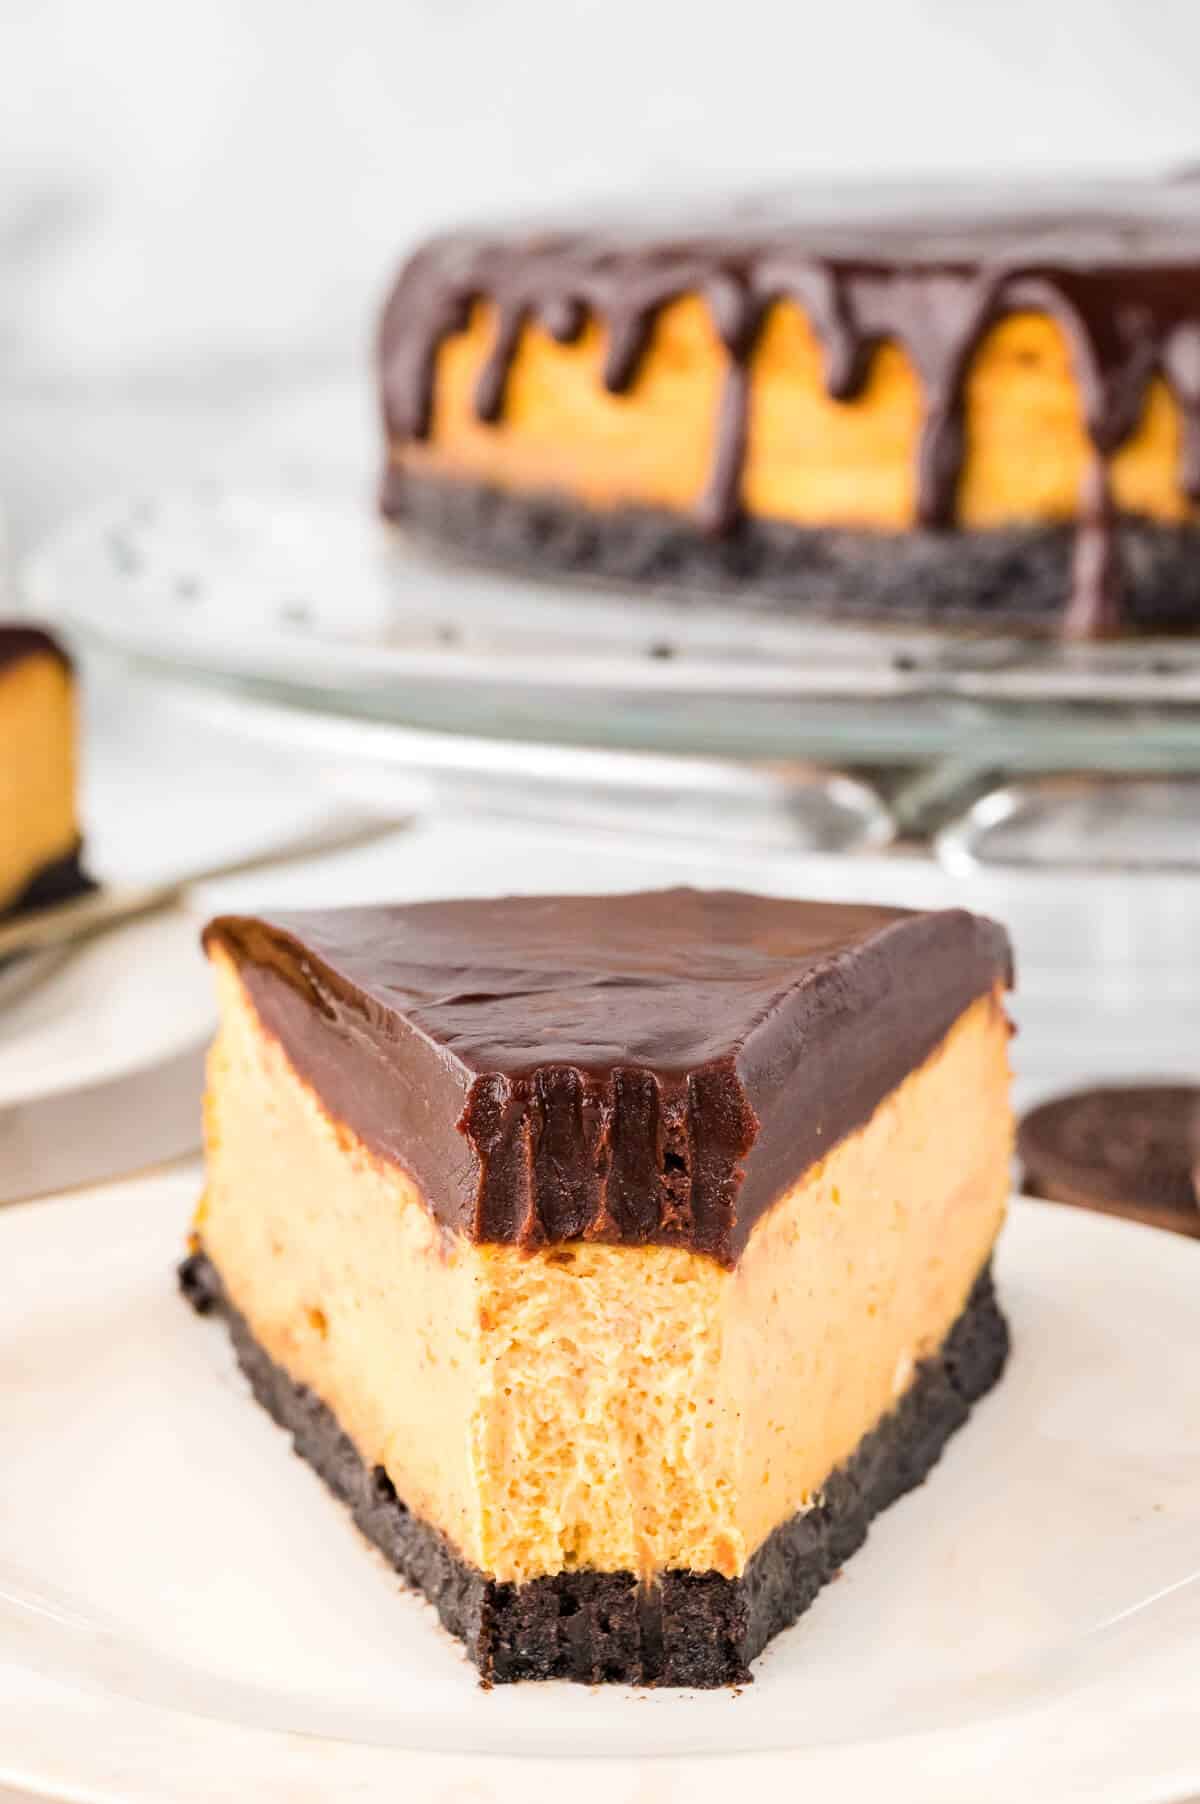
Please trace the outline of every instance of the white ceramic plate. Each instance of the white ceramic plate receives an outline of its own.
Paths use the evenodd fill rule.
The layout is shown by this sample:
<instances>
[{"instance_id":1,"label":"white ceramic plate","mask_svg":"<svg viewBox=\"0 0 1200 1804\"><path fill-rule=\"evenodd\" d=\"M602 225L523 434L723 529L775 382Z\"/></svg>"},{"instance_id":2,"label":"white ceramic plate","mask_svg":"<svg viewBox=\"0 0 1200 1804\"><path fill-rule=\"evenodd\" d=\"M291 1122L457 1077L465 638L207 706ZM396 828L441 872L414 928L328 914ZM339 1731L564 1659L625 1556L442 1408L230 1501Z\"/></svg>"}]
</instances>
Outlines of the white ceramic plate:
<instances>
[{"instance_id":1,"label":"white ceramic plate","mask_svg":"<svg viewBox=\"0 0 1200 1804\"><path fill-rule=\"evenodd\" d=\"M1016 1337L1012 1368L922 1490L885 1514L841 1580L758 1664L755 1684L737 1696L525 1685L486 1693L427 1605L405 1593L246 1393L221 1327L194 1319L175 1295L170 1273L198 1181L156 1180L14 1211L0 1220L6 1307L0 1319L0 1471L0 1780L58 1798L165 1804L227 1796L274 1800L524 1800L728 1800L730 1784L757 1786L759 1796L887 1797L891 1804L1161 1800L1200 1786L1200 1364L1194 1357L1200 1247L1135 1226L1019 1202L1002 1248L998 1278Z\"/></svg>"},{"instance_id":2,"label":"white ceramic plate","mask_svg":"<svg viewBox=\"0 0 1200 1804\"><path fill-rule=\"evenodd\" d=\"M200 1044L212 1032L213 1007L207 970L198 946L198 920L179 909L138 922L79 946L63 959L38 960L27 970L17 961L6 970L0 1017L0 1111L122 1078L172 1059Z\"/></svg>"}]
</instances>

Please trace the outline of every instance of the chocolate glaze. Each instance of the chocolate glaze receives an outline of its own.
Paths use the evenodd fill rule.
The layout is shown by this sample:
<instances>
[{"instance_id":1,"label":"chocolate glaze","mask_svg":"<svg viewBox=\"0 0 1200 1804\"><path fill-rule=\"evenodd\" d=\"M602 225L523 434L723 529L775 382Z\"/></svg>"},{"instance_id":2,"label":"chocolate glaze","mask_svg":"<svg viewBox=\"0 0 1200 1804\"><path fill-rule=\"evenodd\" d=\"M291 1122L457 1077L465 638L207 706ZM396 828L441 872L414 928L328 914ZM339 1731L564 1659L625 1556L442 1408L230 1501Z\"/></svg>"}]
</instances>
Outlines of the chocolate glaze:
<instances>
[{"instance_id":1,"label":"chocolate glaze","mask_svg":"<svg viewBox=\"0 0 1200 1804\"><path fill-rule=\"evenodd\" d=\"M868 1119L881 1099L930 1054L968 1004L1011 980L1010 946L1001 927L960 910L932 914L681 889L608 897L510 898L217 919L205 940L232 953L258 1016L329 1110L376 1153L409 1171L436 1217L460 1235L530 1247L571 1239L685 1245L732 1264L760 1215L817 1160Z\"/></svg>"},{"instance_id":2,"label":"chocolate glaze","mask_svg":"<svg viewBox=\"0 0 1200 1804\"><path fill-rule=\"evenodd\" d=\"M0 670L25 659L36 656L51 656L69 669L70 660L63 646L50 634L43 629L23 623L0 623Z\"/></svg>"},{"instance_id":3,"label":"chocolate glaze","mask_svg":"<svg viewBox=\"0 0 1200 1804\"><path fill-rule=\"evenodd\" d=\"M827 189L783 203L729 209L716 221L639 228L624 222L585 230L459 231L419 249L402 271L384 313L379 341L383 406L390 447L430 434L436 353L445 338L465 328L474 302L486 298L498 309L497 333L475 395L481 421L502 416L507 377L522 330L532 321L569 343L592 315L607 324L604 386L619 394L634 382L661 307L687 293L703 297L729 361L709 479L696 511L699 524L714 536L730 532L740 515L751 354L771 303L790 298L804 310L823 348L826 388L832 398L850 400L861 391L877 344L897 340L912 358L924 390L924 414L917 451L917 525L938 528L953 524L964 453L964 380L983 334L1004 315L1031 309L1055 319L1066 334L1094 455L1079 503L1080 542L1062 628L1069 636L1098 637L1121 628L1121 583L1109 495L1108 464L1139 424L1151 379L1164 378L1181 413L1180 484L1189 500L1200 503L1200 183L1178 180L1155 183L1095 183L1059 191L1040 187ZM403 485L388 484L389 511L403 512Z\"/></svg>"}]
</instances>

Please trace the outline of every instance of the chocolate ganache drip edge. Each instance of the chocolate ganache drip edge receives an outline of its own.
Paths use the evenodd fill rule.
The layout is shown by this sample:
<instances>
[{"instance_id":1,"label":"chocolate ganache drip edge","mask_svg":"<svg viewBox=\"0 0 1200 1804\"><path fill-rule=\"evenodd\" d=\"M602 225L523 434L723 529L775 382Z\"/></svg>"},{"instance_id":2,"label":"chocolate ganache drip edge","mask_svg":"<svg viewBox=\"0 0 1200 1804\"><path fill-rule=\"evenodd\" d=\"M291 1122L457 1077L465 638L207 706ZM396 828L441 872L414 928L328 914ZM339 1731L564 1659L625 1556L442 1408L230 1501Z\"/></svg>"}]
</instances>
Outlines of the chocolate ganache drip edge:
<instances>
[{"instance_id":1,"label":"chocolate ganache drip edge","mask_svg":"<svg viewBox=\"0 0 1200 1804\"><path fill-rule=\"evenodd\" d=\"M575 342L592 316L607 323L604 388L620 394L634 382L662 307L687 294L702 297L728 361L710 473L696 510L697 526L712 536L730 532L740 515L753 352L764 320L775 302L792 301L802 309L820 343L829 398L850 401L862 392L876 347L889 340L904 347L920 378L925 405L916 454L916 524L931 529L953 526L964 453L965 378L984 334L1006 315L1033 310L1059 324L1069 348L1092 452L1080 499L1078 539L1064 627L1068 637L1099 637L1121 626L1121 584L1107 464L1138 429L1152 379L1165 380L1181 415L1180 484L1187 499L1200 505L1200 213L1184 184L1165 183L1127 201L1056 213L998 211L995 197L954 219L897 210L857 225L806 223L803 214L662 237L605 231L446 235L423 247L407 263L385 311L380 345L386 430L393 445L429 437L435 366L441 341L465 329L475 303L486 298L497 311L496 333L478 380L473 404L481 422L502 417L508 376L525 327L536 322L561 343ZM1174 203L1156 216L1144 206L1146 194L1171 197Z\"/></svg>"}]
</instances>

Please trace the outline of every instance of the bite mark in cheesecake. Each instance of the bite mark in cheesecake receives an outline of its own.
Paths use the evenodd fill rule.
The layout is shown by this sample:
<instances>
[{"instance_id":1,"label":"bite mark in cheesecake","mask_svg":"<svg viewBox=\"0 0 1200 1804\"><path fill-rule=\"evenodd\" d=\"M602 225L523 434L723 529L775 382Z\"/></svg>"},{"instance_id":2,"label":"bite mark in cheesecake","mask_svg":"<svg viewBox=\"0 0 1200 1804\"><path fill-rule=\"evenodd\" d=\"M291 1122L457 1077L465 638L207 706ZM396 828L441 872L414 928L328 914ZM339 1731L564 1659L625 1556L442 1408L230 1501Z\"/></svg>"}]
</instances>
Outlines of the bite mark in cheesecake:
<instances>
[{"instance_id":1,"label":"bite mark in cheesecake","mask_svg":"<svg viewBox=\"0 0 1200 1804\"><path fill-rule=\"evenodd\" d=\"M823 1482L895 1402L918 1362L941 1346L989 1256L1008 1193L1007 1027L997 998L974 1002L927 1062L763 1215L734 1269L682 1248L560 1244L538 1255L443 1236L415 1182L330 1119L257 1020L230 961L218 952L223 1030L212 1056L207 1129L211 1161L199 1237L265 1351L329 1406L369 1466L382 1466L402 1498L477 1567L508 1583L580 1567L653 1575L667 1566L737 1577L768 1533L818 1495Z\"/></svg>"}]
</instances>

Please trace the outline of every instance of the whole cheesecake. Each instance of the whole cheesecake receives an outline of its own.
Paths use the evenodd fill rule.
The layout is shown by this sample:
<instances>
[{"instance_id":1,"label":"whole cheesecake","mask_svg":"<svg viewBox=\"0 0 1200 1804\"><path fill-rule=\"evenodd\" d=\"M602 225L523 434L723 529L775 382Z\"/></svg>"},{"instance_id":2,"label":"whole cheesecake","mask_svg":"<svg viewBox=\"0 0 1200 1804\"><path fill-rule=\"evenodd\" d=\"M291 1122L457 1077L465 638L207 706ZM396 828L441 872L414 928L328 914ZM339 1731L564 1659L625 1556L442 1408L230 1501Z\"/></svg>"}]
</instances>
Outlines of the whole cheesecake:
<instances>
[{"instance_id":1,"label":"whole cheesecake","mask_svg":"<svg viewBox=\"0 0 1200 1804\"><path fill-rule=\"evenodd\" d=\"M63 900L89 886L80 866L81 837L76 802L76 702L74 670L61 644L39 628L17 623L0 625L0 918L18 911Z\"/></svg>"},{"instance_id":2,"label":"whole cheesecake","mask_svg":"<svg viewBox=\"0 0 1200 1804\"><path fill-rule=\"evenodd\" d=\"M381 321L380 376L387 443L383 511L457 547L503 562L736 597L737 605L856 620L939 623L1094 638L1135 631L1200 630L1200 183L1183 179L1060 187L828 189L703 216L455 232L429 242L403 267Z\"/></svg>"},{"instance_id":3,"label":"whole cheesecake","mask_svg":"<svg viewBox=\"0 0 1200 1804\"><path fill-rule=\"evenodd\" d=\"M741 1682L766 1642L796 1619L861 1543L873 1516L922 1480L1004 1366L1008 1335L992 1289L989 1264L1009 1193L1008 940L996 924L971 916L679 890L618 896L506 898L219 919L205 933L222 1000L206 1105L207 1181L182 1284L197 1308L224 1313L252 1390L407 1581L430 1600L490 1683L529 1678L708 1686ZM941 1534L950 1502L928 1506L929 1534Z\"/></svg>"}]
</instances>

